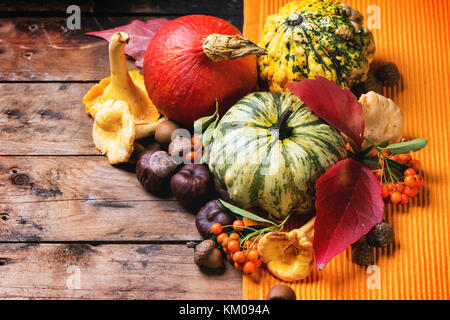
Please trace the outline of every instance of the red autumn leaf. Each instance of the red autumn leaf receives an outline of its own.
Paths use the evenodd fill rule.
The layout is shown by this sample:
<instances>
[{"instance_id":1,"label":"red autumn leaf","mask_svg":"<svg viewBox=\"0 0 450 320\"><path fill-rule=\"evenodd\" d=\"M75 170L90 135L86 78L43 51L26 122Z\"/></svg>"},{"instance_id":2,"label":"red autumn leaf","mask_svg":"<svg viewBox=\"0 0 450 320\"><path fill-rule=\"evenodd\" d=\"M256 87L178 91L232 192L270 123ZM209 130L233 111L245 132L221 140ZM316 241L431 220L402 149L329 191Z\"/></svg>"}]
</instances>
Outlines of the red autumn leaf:
<instances>
[{"instance_id":1,"label":"red autumn leaf","mask_svg":"<svg viewBox=\"0 0 450 320\"><path fill-rule=\"evenodd\" d=\"M130 41L125 48L125 53L135 59L135 65L142 68L145 52L150 41L158 30L170 20L162 18L157 18L145 22L138 20L133 20L130 24L106 30L86 33L88 35L99 37L104 39L109 42L114 33L121 31L126 32L130 35Z\"/></svg>"},{"instance_id":2,"label":"red autumn leaf","mask_svg":"<svg viewBox=\"0 0 450 320\"><path fill-rule=\"evenodd\" d=\"M300 82L288 83L287 87L305 103L320 117L338 130L342 132L356 143L356 147L359 149L362 143L362 137L364 130L364 115L362 106L358 101L355 95L347 88L343 89L333 82L317 75L316 79L306 79Z\"/></svg>"},{"instance_id":3,"label":"red autumn leaf","mask_svg":"<svg viewBox=\"0 0 450 320\"><path fill-rule=\"evenodd\" d=\"M314 234L313 243L316 258L317 268L321 271L331 259L343 251L350 245L369 232L371 228L382 220L384 203L381 194L381 185L373 172L367 167L355 160L349 158L339 162L318 179L316 183L317 192L316 209L316 218L314 226Z\"/></svg>"}]
</instances>

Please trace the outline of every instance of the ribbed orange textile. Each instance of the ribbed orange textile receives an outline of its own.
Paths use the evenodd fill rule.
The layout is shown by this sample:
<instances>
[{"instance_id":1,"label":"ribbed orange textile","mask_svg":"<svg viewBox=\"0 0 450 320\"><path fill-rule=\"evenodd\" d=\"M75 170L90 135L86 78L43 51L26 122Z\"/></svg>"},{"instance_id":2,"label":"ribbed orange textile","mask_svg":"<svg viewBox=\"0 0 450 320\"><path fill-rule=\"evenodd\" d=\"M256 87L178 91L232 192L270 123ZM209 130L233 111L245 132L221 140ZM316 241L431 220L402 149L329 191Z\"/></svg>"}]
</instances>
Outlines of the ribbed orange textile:
<instances>
[{"instance_id":1,"label":"ribbed orange textile","mask_svg":"<svg viewBox=\"0 0 450 320\"><path fill-rule=\"evenodd\" d=\"M418 196L406 206L386 206L386 218L393 227L396 234L394 247L376 250L376 264L379 268L380 282L377 290L374 273L367 274L365 269L353 264L350 259L350 249L333 259L323 271L314 270L307 279L289 284L295 289L298 299L450 299L450 245L449 241L450 223L450 186L449 182L450 170L449 159L450 85L450 1L444 0L345 0L347 4L360 11L367 19L369 6L379 6L381 20L380 29L373 31L377 46L375 61L394 61L398 66L403 78L398 86L385 91L385 95L394 100L402 109L405 119L404 135L408 138L428 138L429 146L413 155L422 162L426 184ZM259 41L266 16L277 11L288 0L244 0L244 34L253 41ZM275 284L282 282L269 274L267 270L262 270L257 276L243 278L243 299L265 299L268 290Z\"/></svg>"}]
</instances>

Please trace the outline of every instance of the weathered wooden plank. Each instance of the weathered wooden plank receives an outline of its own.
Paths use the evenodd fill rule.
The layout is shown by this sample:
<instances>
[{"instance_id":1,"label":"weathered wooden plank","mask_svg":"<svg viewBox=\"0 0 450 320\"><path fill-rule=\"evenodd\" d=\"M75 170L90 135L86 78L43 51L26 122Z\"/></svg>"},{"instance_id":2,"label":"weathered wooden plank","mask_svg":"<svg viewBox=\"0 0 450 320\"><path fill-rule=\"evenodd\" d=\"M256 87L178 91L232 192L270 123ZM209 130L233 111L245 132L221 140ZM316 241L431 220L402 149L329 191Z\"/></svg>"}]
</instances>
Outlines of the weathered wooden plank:
<instances>
[{"instance_id":1,"label":"weathered wooden plank","mask_svg":"<svg viewBox=\"0 0 450 320\"><path fill-rule=\"evenodd\" d=\"M230 0L226 1L218 0L149 0L121 1L116 0L104 2L91 0L89 1L55 0L24 1L4 0L0 3L0 11L6 12L11 14L18 13L22 15L34 13L62 14L66 14L67 7L73 4L77 4L80 8L82 14L94 14L123 13L134 14L138 13L145 14L210 14L235 15L243 15L243 0Z\"/></svg>"},{"instance_id":2,"label":"weathered wooden plank","mask_svg":"<svg viewBox=\"0 0 450 320\"><path fill-rule=\"evenodd\" d=\"M92 155L99 154L92 141L92 119L84 111L84 106L81 101L85 93L91 88L93 84L67 83L63 84L53 83L40 83L36 84L22 83L0 83L0 155Z\"/></svg>"},{"instance_id":3,"label":"weathered wooden plank","mask_svg":"<svg viewBox=\"0 0 450 320\"><path fill-rule=\"evenodd\" d=\"M66 19L61 17L0 19L0 81L94 81L99 80L109 75L109 66L106 41L95 37L85 36L85 32L105 29L126 24L135 19L146 21L153 17L139 16L122 16L118 17L84 17L81 22L81 29L72 31L66 28ZM228 20L233 23L242 18L233 16L229 17L218 16Z\"/></svg>"},{"instance_id":4,"label":"weathered wooden plank","mask_svg":"<svg viewBox=\"0 0 450 320\"><path fill-rule=\"evenodd\" d=\"M127 172L110 165L105 157L99 156L71 156L13 157L6 157L0 156L0 203L6 203L71 200L104 200L123 201L146 200L159 200L161 199L148 193L141 187L134 173Z\"/></svg>"},{"instance_id":5,"label":"weathered wooden plank","mask_svg":"<svg viewBox=\"0 0 450 320\"><path fill-rule=\"evenodd\" d=\"M0 298L5 299L23 298L38 299L198 299L202 300L213 299L242 299L242 285L241 274L228 264L224 271L202 271L192 262L192 250L183 245L107 245L91 246L84 244L43 244L39 245L21 244L0 244Z\"/></svg>"},{"instance_id":6,"label":"weathered wooden plank","mask_svg":"<svg viewBox=\"0 0 450 320\"><path fill-rule=\"evenodd\" d=\"M82 241L86 242L107 241L185 241L202 239L195 228L195 215L182 208L177 201L108 201L86 200L72 200L70 201L48 201L29 203L0 203L0 242L65 242Z\"/></svg>"}]
</instances>

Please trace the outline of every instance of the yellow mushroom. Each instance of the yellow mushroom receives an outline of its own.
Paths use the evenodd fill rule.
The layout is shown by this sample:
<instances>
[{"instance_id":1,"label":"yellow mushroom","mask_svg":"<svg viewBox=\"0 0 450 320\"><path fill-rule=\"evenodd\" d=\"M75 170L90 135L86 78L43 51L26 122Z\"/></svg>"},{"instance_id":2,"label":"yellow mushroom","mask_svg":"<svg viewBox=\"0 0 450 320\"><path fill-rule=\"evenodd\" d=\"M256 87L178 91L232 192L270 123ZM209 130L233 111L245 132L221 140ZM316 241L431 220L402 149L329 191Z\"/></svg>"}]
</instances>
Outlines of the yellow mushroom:
<instances>
[{"instance_id":1,"label":"yellow mushroom","mask_svg":"<svg viewBox=\"0 0 450 320\"><path fill-rule=\"evenodd\" d=\"M134 120L127 103L121 100L109 100L95 106L96 110L93 127L93 140L97 149L108 157L110 164L117 164L127 162L130 158L133 151L135 138L135 125Z\"/></svg>"},{"instance_id":2,"label":"yellow mushroom","mask_svg":"<svg viewBox=\"0 0 450 320\"><path fill-rule=\"evenodd\" d=\"M314 253L312 241L314 233L314 224L315 218L312 218L309 222L300 228L287 232L272 232L267 234L259 241L258 248L262 261L266 264L269 271L278 278L285 281L294 281L306 278L312 270L314 263Z\"/></svg>"},{"instance_id":3,"label":"yellow mushroom","mask_svg":"<svg viewBox=\"0 0 450 320\"><path fill-rule=\"evenodd\" d=\"M379 143L385 141L389 141L389 143L395 143L400 141L402 137L403 123L403 116L399 107L390 99L374 92L370 91L360 97L359 101L362 105L365 119L364 137L375 143ZM376 150L374 149L367 155L372 156L376 156ZM362 148L370 146L368 142L364 140Z\"/></svg>"},{"instance_id":4,"label":"yellow mushroom","mask_svg":"<svg viewBox=\"0 0 450 320\"><path fill-rule=\"evenodd\" d=\"M86 112L95 117L99 104L111 99L116 100L121 100L128 104L135 121L136 129L136 139L144 138L154 133L155 125L160 116L158 111L150 99L146 91L143 77L138 70L127 71L126 60L124 51L126 45L129 41L129 35L124 32L116 32L113 36L109 44L109 56L111 76L102 80L89 91L82 100L86 108Z\"/></svg>"}]
</instances>

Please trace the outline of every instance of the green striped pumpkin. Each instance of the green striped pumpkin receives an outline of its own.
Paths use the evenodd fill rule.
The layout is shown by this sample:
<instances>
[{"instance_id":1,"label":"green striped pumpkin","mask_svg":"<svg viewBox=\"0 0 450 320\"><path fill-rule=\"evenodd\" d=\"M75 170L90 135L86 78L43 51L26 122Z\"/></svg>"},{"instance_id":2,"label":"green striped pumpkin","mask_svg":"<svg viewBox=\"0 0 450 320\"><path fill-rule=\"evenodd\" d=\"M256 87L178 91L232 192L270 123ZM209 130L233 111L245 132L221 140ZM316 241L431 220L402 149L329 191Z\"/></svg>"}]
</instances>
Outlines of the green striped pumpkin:
<instances>
[{"instance_id":1,"label":"green striped pumpkin","mask_svg":"<svg viewBox=\"0 0 450 320\"><path fill-rule=\"evenodd\" d=\"M313 209L315 196L315 181L333 165L346 156L345 142L339 132L319 118L296 96L291 93L258 92L247 95L235 104L222 118L215 129L209 151L209 168L219 183L226 188L231 199L243 208L260 207L276 218L282 218L291 212L305 213Z\"/></svg>"},{"instance_id":2,"label":"green striped pumpkin","mask_svg":"<svg viewBox=\"0 0 450 320\"><path fill-rule=\"evenodd\" d=\"M278 13L268 16L264 27L262 39L259 45L267 50L269 54L260 56L258 60L260 75L261 79L267 81L270 91L287 91L286 84L290 82L303 80L309 78L313 79L319 75L331 80L343 87L350 87L365 80L375 51L375 43L372 33L367 29L363 27L363 16L356 10L336 0L303 0L290 2L283 6Z\"/></svg>"}]
</instances>

